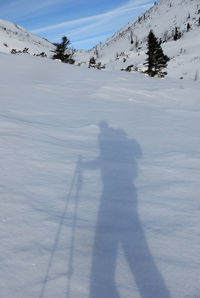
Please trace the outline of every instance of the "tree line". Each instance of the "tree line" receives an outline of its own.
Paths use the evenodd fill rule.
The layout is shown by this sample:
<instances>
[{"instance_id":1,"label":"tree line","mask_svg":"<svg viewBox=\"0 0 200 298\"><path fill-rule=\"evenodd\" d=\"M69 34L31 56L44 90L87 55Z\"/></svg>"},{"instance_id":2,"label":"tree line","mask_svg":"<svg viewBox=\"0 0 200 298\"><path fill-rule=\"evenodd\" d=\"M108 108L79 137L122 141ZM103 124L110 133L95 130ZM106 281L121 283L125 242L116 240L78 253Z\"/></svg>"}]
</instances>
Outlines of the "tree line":
<instances>
[{"instance_id":1,"label":"tree line","mask_svg":"<svg viewBox=\"0 0 200 298\"><path fill-rule=\"evenodd\" d=\"M146 73L150 76L152 77L156 76L163 77L167 74L167 72L162 70L167 67L167 62L170 60L168 56L164 54L161 46L161 42L155 35L151 29L147 37L147 50L146 55L148 56L144 64L147 68L145 72ZM73 58L73 51L68 49L68 47L70 44L70 40L65 36L63 36L62 39L61 43L58 43L54 44L56 47L54 51L53 50L54 54L51 59L57 59L65 63L74 64L75 60ZM96 60L92 57L90 60L90 65L94 64Z\"/></svg>"}]
</instances>

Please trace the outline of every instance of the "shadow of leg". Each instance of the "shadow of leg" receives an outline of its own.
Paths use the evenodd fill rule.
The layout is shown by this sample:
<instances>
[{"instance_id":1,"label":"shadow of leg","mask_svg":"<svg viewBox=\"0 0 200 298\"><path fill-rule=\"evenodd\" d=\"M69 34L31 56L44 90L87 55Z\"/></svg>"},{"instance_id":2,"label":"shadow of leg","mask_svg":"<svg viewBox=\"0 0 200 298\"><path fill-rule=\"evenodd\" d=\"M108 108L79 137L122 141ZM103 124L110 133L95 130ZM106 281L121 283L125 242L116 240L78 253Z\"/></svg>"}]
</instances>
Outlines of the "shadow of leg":
<instances>
[{"instance_id":1,"label":"shadow of leg","mask_svg":"<svg viewBox=\"0 0 200 298\"><path fill-rule=\"evenodd\" d=\"M130 267L135 280L139 291L142 298L154 298L158 297L163 298L171 298L170 294L162 277L158 269L152 256L142 228L137 214L134 214L134 226L132 231L130 230L129 236L122 240L122 244L127 261Z\"/></svg>"},{"instance_id":2,"label":"shadow of leg","mask_svg":"<svg viewBox=\"0 0 200 298\"><path fill-rule=\"evenodd\" d=\"M97 228L94 245L92 265L91 271L90 290L90 294L89 298L120 298L117 292L115 281L116 257L117 259L118 242L115 236L108 231L107 231L102 227L97 225Z\"/></svg>"}]
</instances>

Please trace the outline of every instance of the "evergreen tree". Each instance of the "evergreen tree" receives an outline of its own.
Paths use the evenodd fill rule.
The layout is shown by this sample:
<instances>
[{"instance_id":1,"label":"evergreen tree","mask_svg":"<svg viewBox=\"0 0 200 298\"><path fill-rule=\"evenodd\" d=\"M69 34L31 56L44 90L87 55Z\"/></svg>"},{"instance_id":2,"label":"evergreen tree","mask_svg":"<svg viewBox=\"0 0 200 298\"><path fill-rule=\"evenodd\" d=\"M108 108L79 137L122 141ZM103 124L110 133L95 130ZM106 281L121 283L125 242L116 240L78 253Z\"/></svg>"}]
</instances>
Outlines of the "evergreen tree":
<instances>
[{"instance_id":1,"label":"evergreen tree","mask_svg":"<svg viewBox=\"0 0 200 298\"><path fill-rule=\"evenodd\" d=\"M89 69L92 65L93 67L96 63L96 61L94 57L91 57L89 61Z\"/></svg>"},{"instance_id":2,"label":"evergreen tree","mask_svg":"<svg viewBox=\"0 0 200 298\"><path fill-rule=\"evenodd\" d=\"M56 53L52 56L52 59L58 59L62 61L63 62L73 64L74 62L74 60L72 58L72 53L66 52L70 44L70 40L65 36L62 37L62 42L60 43L56 43L56 49L52 52Z\"/></svg>"},{"instance_id":3,"label":"evergreen tree","mask_svg":"<svg viewBox=\"0 0 200 298\"><path fill-rule=\"evenodd\" d=\"M191 28L191 27L189 23L187 23L187 33Z\"/></svg>"},{"instance_id":4,"label":"evergreen tree","mask_svg":"<svg viewBox=\"0 0 200 298\"><path fill-rule=\"evenodd\" d=\"M179 32L177 27L175 27L175 30L174 37L173 37L175 41L181 38L181 32Z\"/></svg>"},{"instance_id":5,"label":"evergreen tree","mask_svg":"<svg viewBox=\"0 0 200 298\"><path fill-rule=\"evenodd\" d=\"M168 74L166 72L162 72L162 68L163 69L167 67L167 62L169 61L169 57L165 55L164 54L160 43L154 34L152 30L151 29L147 38L147 51L146 53L148 57L145 63L143 64L147 66L147 68L146 72L149 76L153 77L156 75L162 77L166 74Z\"/></svg>"},{"instance_id":6,"label":"evergreen tree","mask_svg":"<svg viewBox=\"0 0 200 298\"><path fill-rule=\"evenodd\" d=\"M131 38L131 44L135 43L133 41L133 32L131 30L130 40Z\"/></svg>"}]
</instances>

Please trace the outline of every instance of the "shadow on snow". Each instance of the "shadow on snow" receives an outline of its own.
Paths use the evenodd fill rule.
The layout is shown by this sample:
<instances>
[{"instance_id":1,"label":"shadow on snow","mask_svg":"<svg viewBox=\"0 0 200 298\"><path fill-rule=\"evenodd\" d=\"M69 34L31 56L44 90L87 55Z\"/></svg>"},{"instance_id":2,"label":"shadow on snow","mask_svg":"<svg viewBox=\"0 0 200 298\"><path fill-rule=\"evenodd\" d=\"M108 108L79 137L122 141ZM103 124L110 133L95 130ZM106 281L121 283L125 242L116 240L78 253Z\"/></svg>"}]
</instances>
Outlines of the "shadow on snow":
<instances>
[{"instance_id":1,"label":"shadow on snow","mask_svg":"<svg viewBox=\"0 0 200 298\"><path fill-rule=\"evenodd\" d=\"M137 160L142 157L142 152L138 143L134 140L128 139L124 131L111 128L106 122L100 123L100 133L98 137L100 153L98 158L94 161L89 162L84 165L88 169L100 169L101 173L103 189L98 213L93 251L92 262L90 285L90 298L120 298L115 281L115 275L119 243L123 249L126 259L136 283L141 297L144 298L154 298L156 297L169 298L170 294L151 254L138 213L137 202L138 201L136 189L133 183L137 176Z\"/></svg>"},{"instance_id":2,"label":"shadow on snow","mask_svg":"<svg viewBox=\"0 0 200 298\"><path fill-rule=\"evenodd\" d=\"M72 181L70 189L67 197L65 206L54 241L47 269L39 298L43 298L50 273L62 228L66 215L73 188L76 186L76 192L74 198L74 213L71 238L71 244L69 253L68 276L68 282L66 292L66 297L70 298L70 280L73 274L72 269L73 257L79 195L81 187L81 177L80 173L84 170L100 170L101 174L103 189L97 218L90 277L90 281L89 298L120 298L115 280L115 274L116 270L119 245L122 247L124 254L137 286L139 293L142 298L153 298L157 297L170 298L170 294L151 254L138 213L137 203L138 199L134 181L138 174L137 162L142 156L142 152L139 144L133 139L129 139L123 130L119 130L109 127L106 122L100 122L100 132L98 138L100 154L96 160L82 163L80 158L79 160Z\"/></svg>"}]
</instances>

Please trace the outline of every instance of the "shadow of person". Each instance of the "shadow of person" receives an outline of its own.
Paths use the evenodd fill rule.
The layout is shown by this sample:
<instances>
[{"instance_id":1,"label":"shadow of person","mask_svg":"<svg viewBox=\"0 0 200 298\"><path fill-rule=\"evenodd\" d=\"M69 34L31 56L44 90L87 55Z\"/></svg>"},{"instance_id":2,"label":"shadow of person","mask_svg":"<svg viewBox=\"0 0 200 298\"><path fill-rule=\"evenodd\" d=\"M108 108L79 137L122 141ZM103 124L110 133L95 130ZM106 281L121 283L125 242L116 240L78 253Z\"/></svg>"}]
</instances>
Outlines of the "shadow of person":
<instances>
[{"instance_id":1,"label":"shadow of person","mask_svg":"<svg viewBox=\"0 0 200 298\"><path fill-rule=\"evenodd\" d=\"M142 298L169 298L170 294L159 271L151 254L137 210L137 195L135 187L133 183L137 176L137 161L142 155L141 149L138 143L134 140L128 139L124 131L111 128L106 122L100 122L100 133L98 137L100 153L98 158L94 161L86 162L84 165L86 169L100 169L101 173L103 188L98 215L93 250L90 284L90 291L89 298L120 298L115 280L115 274L116 268L119 243L123 249L124 254L129 265L133 276L137 285L139 293Z\"/></svg>"}]
</instances>

